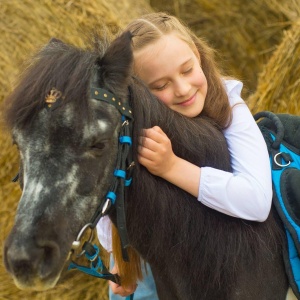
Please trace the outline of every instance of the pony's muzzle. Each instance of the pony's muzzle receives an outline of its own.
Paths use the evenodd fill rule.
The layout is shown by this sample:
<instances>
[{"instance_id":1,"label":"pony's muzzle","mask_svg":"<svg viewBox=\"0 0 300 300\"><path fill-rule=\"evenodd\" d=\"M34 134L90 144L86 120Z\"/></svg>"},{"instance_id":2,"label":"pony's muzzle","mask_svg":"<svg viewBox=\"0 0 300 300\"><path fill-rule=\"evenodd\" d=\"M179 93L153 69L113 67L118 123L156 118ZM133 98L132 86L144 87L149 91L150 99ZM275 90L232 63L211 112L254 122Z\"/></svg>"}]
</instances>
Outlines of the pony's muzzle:
<instances>
[{"instance_id":1,"label":"pony's muzzle","mask_svg":"<svg viewBox=\"0 0 300 300\"><path fill-rule=\"evenodd\" d=\"M56 267L58 261L60 261L60 250L58 244L52 241L43 241L29 242L28 239L24 240L10 237L6 243L4 251L4 261L6 269L12 276L17 286L23 289L27 289L28 288L38 290L43 290L49 288L50 282L57 281L56 278L59 272Z\"/></svg>"}]
</instances>

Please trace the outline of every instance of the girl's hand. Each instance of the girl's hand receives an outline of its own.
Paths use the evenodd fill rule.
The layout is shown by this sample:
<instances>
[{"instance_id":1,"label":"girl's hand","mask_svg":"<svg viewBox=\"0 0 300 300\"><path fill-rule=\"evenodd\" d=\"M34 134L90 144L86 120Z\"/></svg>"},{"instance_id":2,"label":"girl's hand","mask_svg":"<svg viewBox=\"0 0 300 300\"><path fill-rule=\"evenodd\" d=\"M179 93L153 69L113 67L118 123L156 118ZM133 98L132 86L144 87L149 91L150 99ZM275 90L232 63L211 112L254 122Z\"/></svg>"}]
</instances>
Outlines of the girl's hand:
<instances>
[{"instance_id":1,"label":"girl's hand","mask_svg":"<svg viewBox=\"0 0 300 300\"><path fill-rule=\"evenodd\" d=\"M123 297L126 297L130 295L135 292L136 288L137 288L137 284L131 286L127 286L125 287L115 283L111 281L109 281L109 284L111 289L114 294L117 294ZM116 265L112 268L111 273L114 274L118 273L118 269Z\"/></svg>"},{"instance_id":2,"label":"girl's hand","mask_svg":"<svg viewBox=\"0 0 300 300\"><path fill-rule=\"evenodd\" d=\"M140 164L147 168L149 172L153 174L158 176L163 177L171 170L176 160L176 156L173 151L170 139L167 136L160 127L156 126L148 129L144 129L141 136L139 140L138 155L138 160Z\"/></svg>"},{"instance_id":3,"label":"girl's hand","mask_svg":"<svg viewBox=\"0 0 300 300\"><path fill-rule=\"evenodd\" d=\"M201 168L175 155L172 149L171 141L158 125L152 128L148 129L144 129L139 141L138 154L138 160L140 164L147 168L149 172L166 180L196 197L198 197L200 180Z\"/></svg>"}]
</instances>

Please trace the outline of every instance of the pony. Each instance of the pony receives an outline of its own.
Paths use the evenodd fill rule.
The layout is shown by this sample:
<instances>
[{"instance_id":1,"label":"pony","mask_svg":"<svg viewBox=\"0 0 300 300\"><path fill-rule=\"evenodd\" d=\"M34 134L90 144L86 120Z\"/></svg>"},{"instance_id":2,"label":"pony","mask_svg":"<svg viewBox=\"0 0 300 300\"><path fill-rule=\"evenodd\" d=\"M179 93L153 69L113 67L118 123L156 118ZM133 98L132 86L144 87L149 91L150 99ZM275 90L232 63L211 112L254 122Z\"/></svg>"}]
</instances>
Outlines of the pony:
<instances>
[{"instance_id":1,"label":"pony","mask_svg":"<svg viewBox=\"0 0 300 300\"><path fill-rule=\"evenodd\" d=\"M21 77L18 84L6 101L5 119L20 154L19 182L22 192L15 218L15 223L5 243L4 252L5 266L19 288L41 290L52 288L57 284L69 255L72 244L81 228L88 223L110 186L118 153L118 139L122 124L120 113L113 105L94 99L90 92L91 86L103 88L120 100L120 105L130 104L134 119L132 137L132 154L135 165L132 176L132 184L126 190L125 209L128 239L132 249L151 266L160 299L247 300L285 299L288 287L282 255L285 244L282 224L273 208L266 222L260 223L243 220L225 215L203 205L191 195L162 179L149 173L137 160L138 138L142 129L159 125L171 139L174 153L200 166L209 166L227 171L231 170L227 144L221 131L209 118L202 116L190 119L171 110L153 96L146 87L132 72L131 35L125 32L109 45L103 40L97 39L94 49L81 49L58 40L53 39L39 51ZM117 217L115 209L111 208L108 213L115 225ZM53 98L61 100L50 108Z\"/></svg>"}]
</instances>

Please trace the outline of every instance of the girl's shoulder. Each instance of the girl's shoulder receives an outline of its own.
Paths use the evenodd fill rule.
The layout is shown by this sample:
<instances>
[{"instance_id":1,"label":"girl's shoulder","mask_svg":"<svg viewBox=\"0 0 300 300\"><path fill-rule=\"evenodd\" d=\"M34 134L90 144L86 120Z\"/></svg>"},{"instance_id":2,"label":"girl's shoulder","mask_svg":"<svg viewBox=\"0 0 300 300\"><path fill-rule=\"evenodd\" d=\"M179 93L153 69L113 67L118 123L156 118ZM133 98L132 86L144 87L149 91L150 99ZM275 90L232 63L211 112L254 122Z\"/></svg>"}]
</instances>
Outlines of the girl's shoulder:
<instances>
[{"instance_id":1,"label":"girl's shoulder","mask_svg":"<svg viewBox=\"0 0 300 300\"><path fill-rule=\"evenodd\" d=\"M243 87L243 83L241 81L233 79L223 79L224 86L227 93L230 104L232 106L238 103L244 103L243 99L241 97L241 92Z\"/></svg>"}]
</instances>

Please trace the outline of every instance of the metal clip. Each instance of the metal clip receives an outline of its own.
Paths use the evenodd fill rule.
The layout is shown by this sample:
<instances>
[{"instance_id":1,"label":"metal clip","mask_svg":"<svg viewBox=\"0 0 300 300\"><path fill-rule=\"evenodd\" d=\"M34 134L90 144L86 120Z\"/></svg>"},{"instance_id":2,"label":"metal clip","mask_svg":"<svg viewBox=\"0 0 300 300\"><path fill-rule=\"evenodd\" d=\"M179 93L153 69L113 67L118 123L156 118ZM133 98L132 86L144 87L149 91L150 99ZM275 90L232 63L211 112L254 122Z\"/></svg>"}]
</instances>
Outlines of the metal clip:
<instances>
[{"instance_id":1,"label":"metal clip","mask_svg":"<svg viewBox=\"0 0 300 300\"><path fill-rule=\"evenodd\" d=\"M103 216L110 207L111 205L111 200L110 199L106 199L106 201L103 206L102 208L102 212L101 212L102 214Z\"/></svg>"},{"instance_id":2,"label":"metal clip","mask_svg":"<svg viewBox=\"0 0 300 300\"><path fill-rule=\"evenodd\" d=\"M135 166L135 162L133 160L127 168L127 170L128 170Z\"/></svg>"},{"instance_id":3,"label":"metal clip","mask_svg":"<svg viewBox=\"0 0 300 300\"><path fill-rule=\"evenodd\" d=\"M71 249L74 250L78 249L80 245L80 240L85 231L93 225L92 223L87 223L80 231L76 239L72 244L72 245ZM89 236L88 242L91 242L93 238L93 231L91 231L90 238ZM85 252L85 250L84 250L78 254L77 257L78 257L82 256Z\"/></svg>"}]
</instances>

